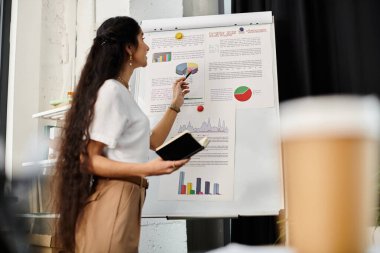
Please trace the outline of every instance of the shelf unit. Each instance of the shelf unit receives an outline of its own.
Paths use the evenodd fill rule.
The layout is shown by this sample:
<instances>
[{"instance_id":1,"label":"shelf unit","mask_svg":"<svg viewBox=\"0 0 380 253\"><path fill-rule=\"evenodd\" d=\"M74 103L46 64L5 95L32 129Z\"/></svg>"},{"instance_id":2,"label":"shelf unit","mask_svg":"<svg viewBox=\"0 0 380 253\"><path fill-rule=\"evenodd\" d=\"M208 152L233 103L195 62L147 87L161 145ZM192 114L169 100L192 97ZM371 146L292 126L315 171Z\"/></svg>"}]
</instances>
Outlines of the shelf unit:
<instances>
[{"instance_id":1,"label":"shelf unit","mask_svg":"<svg viewBox=\"0 0 380 253\"><path fill-rule=\"evenodd\" d=\"M53 168L56 162L56 159L50 159L48 160L44 160L32 162L26 162L22 163L22 167L31 171L39 169L44 169L43 174L45 174L47 169Z\"/></svg>"},{"instance_id":2,"label":"shelf unit","mask_svg":"<svg viewBox=\"0 0 380 253\"><path fill-rule=\"evenodd\" d=\"M60 121L64 120L65 114L68 110L70 108L70 104L66 105L60 107L45 111L37 113L32 115L32 118L40 119L47 119L51 120ZM49 159L47 160L35 161L22 163L22 167L30 170L43 169L43 173L45 173L47 169L53 168L57 160L53 159Z\"/></svg>"},{"instance_id":3,"label":"shelf unit","mask_svg":"<svg viewBox=\"0 0 380 253\"><path fill-rule=\"evenodd\" d=\"M46 183L44 178L53 175L53 172L57 159L47 159L45 160L24 162L20 165L27 171L34 173L35 177L36 191L34 194L36 195L34 200L38 206L36 211L28 213L17 214L16 217L29 221L30 225L28 239L30 245L39 248L35 245L41 245L45 248L53 248L52 231L48 231L51 226L51 220L59 218L59 214L55 213L45 212L46 208L44 204L47 197L44 193L44 186ZM53 109L33 114L32 119L41 119L54 120L58 124L64 120L66 112L70 109L70 103ZM41 226L45 229L47 234L35 234L34 228L38 223L41 230Z\"/></svg>"},{"instance_id":4,"label":"shelf unit","mask_svg":"<svg viewBox=\"0 0 380 253\"><path fill-rule=\"evenodd\" d=\"M32 115L32 118L40 118L54 120L63 120L66 112L67 112L70 107L70 104L59 107L38 113Z\"/></svg>"},{"instance_id":5,"label":"shelf unit","mask_svg":"<svg viewBox=\"0 0 380 253\"><path fill-rule=\"evenodd\" d=\"M51 218L51 219L55 218L59 218L59 214L51 213L28 213L26 214L16 214L16 217L25 218L44 219Z\"/></svg>"}]
</instances>

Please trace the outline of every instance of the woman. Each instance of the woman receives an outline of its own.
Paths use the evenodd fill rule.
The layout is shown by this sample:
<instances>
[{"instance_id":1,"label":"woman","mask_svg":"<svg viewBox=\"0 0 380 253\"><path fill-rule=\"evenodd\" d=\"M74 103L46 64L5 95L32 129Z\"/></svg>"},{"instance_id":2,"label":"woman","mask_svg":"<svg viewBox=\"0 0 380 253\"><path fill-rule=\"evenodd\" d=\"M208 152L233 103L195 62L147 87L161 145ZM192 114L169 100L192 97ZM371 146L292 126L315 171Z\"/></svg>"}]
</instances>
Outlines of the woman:
<instances>
[{"instance_id":1,"label":"woman","mask_svg":"<svg viewBox=\"0 0 380 253\"><path fill-rule=\"evenodd\" d=\"M60 214L57 230L57 239L64 249L71 252L137 252L139 243L141 210L147 186L146 176L169 174L187 163L189 159L174 161L165 161L159 158L147 161L149 147L153 150L164 142L184 101L184 96L190 91L183 77L174 83L172 103L161 120L151 132L148 119L135 102L129 91L129 81L134 69L146 66L149 47L144 43L141 29L136 21L128 17L115 17L107 20L99 27L80 77L70 109L67 113L60 153L57 162L57 210Z\"/></svg>"}]
</instances>

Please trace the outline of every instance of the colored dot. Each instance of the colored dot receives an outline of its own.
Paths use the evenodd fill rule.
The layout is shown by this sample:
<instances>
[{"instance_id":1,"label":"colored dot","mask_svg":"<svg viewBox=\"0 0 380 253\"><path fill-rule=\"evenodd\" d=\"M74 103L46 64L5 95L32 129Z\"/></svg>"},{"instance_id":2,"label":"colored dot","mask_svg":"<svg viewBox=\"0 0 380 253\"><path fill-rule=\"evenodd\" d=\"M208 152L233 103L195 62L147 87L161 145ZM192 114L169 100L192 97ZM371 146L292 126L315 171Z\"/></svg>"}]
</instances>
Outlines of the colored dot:
<instances>
[{"instance_id":1,"label":"colored dot","mask_svg":"<svg viewBox=\"0 0 380 253\"><path fill-rule=\"evenodd\" d=\"M204 109L205 108L201 105L200 104L197 108L198 113L199 112L202 112Z\"/></svg>"},{"instance_id":2,"label":"colored dot","mask_svg":"<svg viewBox=\"0 0 380 253\"><path fill-rule=\"evenodd\" d=\"M182 39L183 38L183 34L179 32L177 34L176 32L175 38L178 39Z\"/></svg>"},{"instance_id":3,"label":"colored dot","mask_svg":"<svg viewBox=\"0 0 380 253\"><path fill-rule=\"evenodd\" d=\"M243 29L245 28L241 27L238 29L242 32L245 30Z\"/></svg>"}]
</instances>

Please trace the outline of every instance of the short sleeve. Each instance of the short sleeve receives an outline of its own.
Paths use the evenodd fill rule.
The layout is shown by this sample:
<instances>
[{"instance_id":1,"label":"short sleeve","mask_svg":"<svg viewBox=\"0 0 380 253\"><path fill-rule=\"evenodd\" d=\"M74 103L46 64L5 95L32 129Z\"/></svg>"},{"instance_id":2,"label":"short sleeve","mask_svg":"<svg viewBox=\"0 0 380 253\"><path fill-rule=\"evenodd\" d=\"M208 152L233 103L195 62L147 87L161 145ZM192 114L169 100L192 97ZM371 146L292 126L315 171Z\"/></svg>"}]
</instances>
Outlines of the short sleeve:
<instances>
[{"instance_id":1,"label":"short sleeve","mask_svg":"<svg viewBox=\"0 0 380 253\"><path fill-rule=\"evenodd\" d=\"M89 129L91 139L97 141L101 142L105 144L110 148L115 148L118 140L122 133L125 128L128 121L128 108L125 100L129 97L123 96L123 92L118 85L110 82L105 82L98 92L98 95L94 110L94 117Z\"/></svg>"}]
</instances>

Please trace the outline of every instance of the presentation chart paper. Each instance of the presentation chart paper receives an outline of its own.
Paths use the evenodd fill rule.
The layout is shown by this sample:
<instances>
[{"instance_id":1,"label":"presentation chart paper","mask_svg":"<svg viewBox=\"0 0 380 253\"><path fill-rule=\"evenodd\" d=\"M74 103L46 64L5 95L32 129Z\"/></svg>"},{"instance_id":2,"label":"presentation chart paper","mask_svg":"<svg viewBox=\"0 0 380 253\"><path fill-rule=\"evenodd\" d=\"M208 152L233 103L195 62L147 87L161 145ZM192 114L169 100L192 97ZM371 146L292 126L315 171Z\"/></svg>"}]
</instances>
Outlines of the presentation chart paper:
<instances>
[{"instance_id":1,"label":"presentation chart paper","mask_svg":"<svg viewBox=\"0 0 380 253\"><path fill-rule=\"evenodd\" d=\"M206 149L192 157L189 163L170 175L161 176L159 186L159 200L192 200L227 201L233 199L234 171L234 154L235 132L235 110L233 105L225 109L220 109L206 110L197 114L197 117L192 117L193 111L189 108L185 109L177 118L176 122L170 134L169 139L181 132L188 130L198 139L207 136L210 141Z\"/></svg>"},{"instance_id":2,"label":"presentation chart paper","mask_svg":"<svg viewBox=\"0 0 380 253\"><path fill-rule=\"evenodd\" d=\"M165 111L172 99L172 85L176 79L186 76L190 72L192 73L187 80L190 85L190 92L187 96L184 107L189 107L204 104L212 108L216 102L234 103L237 109L244 108L262 108L274 106L273 74L273 56L270 24L262 24L264 25L221 27L187 30L181 31L184 37L177 39L175 35L179 31L167 31L145 34L145 41L151 47L148 56L149 65L143 70L144 78L144 86L142 97L146 98L144 105L148 114L159 114Z\"/></svg>"},{"instance_id":3,"label":"presentation chart paper","mask_svg":"<svg viewBox=\"0 0 380 253\"><path fill-rule=\"evenodd\" d=\"M190 90L185 99L168 139L182 131L188 130L199 139L207 135L211 141L206 149L193 156L190 162L169 175L153 176L149 178L149 188L142 213L143 217L212 218L265 215L278 215L279 210L284 209L281 151L278 138L279 128L279 108L275 46L274 18L271 11L246 13L160 19L142 21L141 26L150 49L147 55L148 65L136 71L134 95L139 104L149 118L152 129L168 109L172 101L173 83L179 78L187 76ZM154 159L158 155L153 151L149 151L149 159Z\"/></svg>"}]
</instances>

